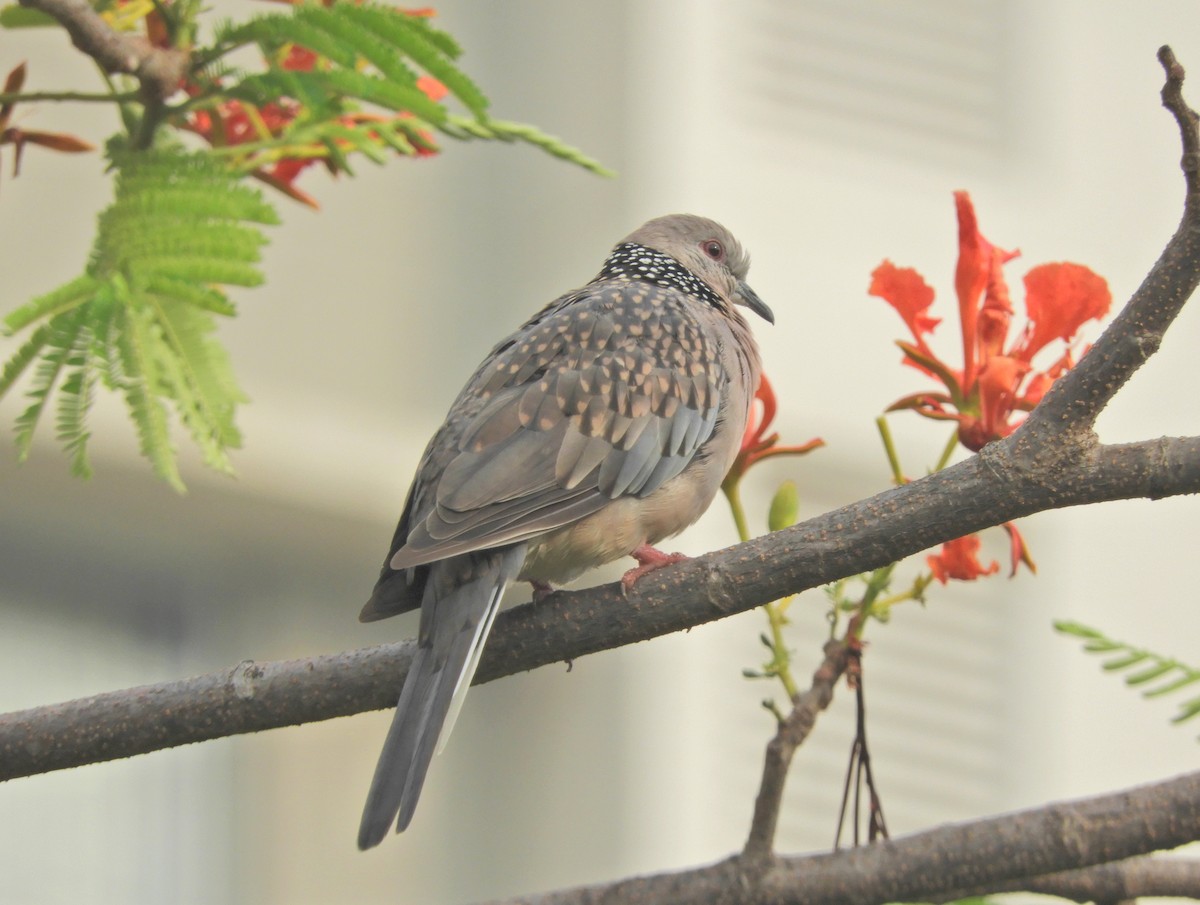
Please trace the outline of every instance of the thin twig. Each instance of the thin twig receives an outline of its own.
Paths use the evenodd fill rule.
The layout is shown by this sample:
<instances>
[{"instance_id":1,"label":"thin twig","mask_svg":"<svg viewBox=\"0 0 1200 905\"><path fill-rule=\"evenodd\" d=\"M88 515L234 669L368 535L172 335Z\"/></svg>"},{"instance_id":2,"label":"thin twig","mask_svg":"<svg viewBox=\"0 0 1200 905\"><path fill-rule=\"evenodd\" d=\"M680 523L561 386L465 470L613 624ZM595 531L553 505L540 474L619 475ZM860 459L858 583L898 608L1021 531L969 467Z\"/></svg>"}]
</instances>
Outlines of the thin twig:
<instances>
[{"instance_id":1,"label":"thin twig","mask_svg":"<svg viewBox=\"0 0 1200 905\"><path fill-rule=\"evenodd\" d=\"M832 701L835 687L845 671L848 660L846 644L839 640L830 640L825 644L823 661L814 673L810 688L793 699L791 711L767 746L760 789L756 798L750 832L742 854L743 859L764 864L771 855L787 777L794 754L812 731L819 713L827 709Z\"/></svg>"},{"instance_id":2,"label":"thin twig","mask_svg":"<svg viewBox=\"0 0 1200 905\"><path fill-rule=\"evenodd\" d=\"M847 814L851 814L853 847L861 845L860 832L861 796L864 780L868 794L868 807L867 842L872 843L878 840L890 838L883 813L881 798L876 787L866 735L866 711L862 662L862 644L855 642L850 645L846 682L854 689L856 696L856 730L849 759L833 846L834 851L840 850L842 833ZM854 805L848 807L852 792Z\"/></svg>"},{"instance_id":3,"label":"thin twig","mask_svg":"<svg viewBox=\"0 0 1200 905\"><path fill-rule=\"evenodd\" d=\"M1182 89L1186 73L1169 46L1163 45L1158 52L1158 58L1167 75L1161 94L1162 105L1175 117L1180 133L1183 153L1181 165L1186 185L1186 206L1193 207L1200 198L1200 120L1184 99Z\"/></svg>"},{"instance_id":4,"label":"thin twig","mask_svg":"<svg viewBox=\"0 0 1200 905\"><path fill-rule=\"evenodd\" d=\"M137 100L140 95L136 92L112 93L106 92L48 91L35 91L0 93L0 104L44 102L88 102L123 103Z\"/></svg>"},{"instance_id":5,"label":"thin twig","mask_svg":"<svg viewBox=\"0 0 1200 905\"><path fill-rule=\"evenodd\" d=\"M1045 458L1056 456L1062 461L1088 454L1096 440L1090 432L1098 415L1133 374L1159 347L1165 333L1200 282L1200 134L1197 117L1182 97L1183 66L1179 65L1169 47L1161 48L1158 55L1167 75L1162 94L1163 104L1176 120L1183 150L1182 164L1186 188L1182 223L1134 295L1078 364L1056 381L1019 430L1011 437L1016 455Z\"/></svg>"}]
</instances>

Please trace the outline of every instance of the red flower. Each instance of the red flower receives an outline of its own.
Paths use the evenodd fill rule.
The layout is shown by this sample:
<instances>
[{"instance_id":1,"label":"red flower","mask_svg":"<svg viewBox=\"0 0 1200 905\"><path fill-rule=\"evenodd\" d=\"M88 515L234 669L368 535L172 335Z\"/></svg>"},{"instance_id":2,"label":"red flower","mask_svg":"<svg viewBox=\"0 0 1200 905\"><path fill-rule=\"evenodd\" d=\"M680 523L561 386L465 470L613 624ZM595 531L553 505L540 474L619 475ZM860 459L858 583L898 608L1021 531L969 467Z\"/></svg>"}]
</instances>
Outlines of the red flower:
<instances>
[{"instance_id":1,"label":"red flower","mask_svg":"<svg viewBox=\"0 0 1200 905\"><path fill-rule=\"evenodd\" d=\"M824 441L817 437L803 444L787 446L778 445L779 436L778 432L767 434L777 412L777 400L769 380L763 375L756 391L738 455L725 480L725 484L736 483L747 470L758 461L778 455L802 455L824 445ZM756 417L756 409L753 402L761 403L761 415Z\"/></svg>"},{"instance_id":2,"label":"red flower","mask_svg":"<svg viewBox=\"0 0 1200 905\"><path fill-rule=\"evenodd\" d=\"M919 392L896 401L888 410L911 409L928 418L957 421L960 442L972 451L1012 433L1021 424L1015 413L1030 411L1040 400L1051 384L1074 364L1071 342L1084 323L1104 316L1112 303L1106 281L1082 265L1067 263L1045 264L1034 268L1025 277L1026 324L1015 338L1009 339L1014 312L1002 267L1018 254L995 247L981 234L969 195L962 191L954 193L958 217L959 255L955 278L962 338L963 366L957 369L937 357L926 340L940 321L927 313L935 294L916 271L884 261L874 272L869 292L894 306L913 336L913 342L898 341L906 363L942 382L946 392ZM1065 344L1054 363L1036 369L1032 360L1055 340Z\"/></svg>"},{"instance_id":3,"label":"red flower","mask_svg":"<svg viewBox=\"0 0 1200 905\"><path fill-rule=\"evenodd\" d=\"M999 569L999 564L993 560L986 568L979 562L978 555L981 545L981 539L975 533L944 543L939 554L927 556L927 562L935 578L944 585L950 580L974 580L980 577L996 573Z\"/></svg>"},{"instance_id":4,"label":"red flower","mask_svg":"<svg viewBox=\"0 0 1200 905\"><path fill-rule=\"evenodd\" d=\"M310 71L314 69L319 58L316 53L300 45L294 43L287 46L287 51L279 63L281 69L294 71Z\"/></svg>"},{"instance_id":5,"label":"red flower","mask_svg":"<svg viewBox=\"0 0 1200 905\"><path fill-rule=\"evenodd\" d=\"M1000 526L1004 529L1009 536L1010 546L1010 577L1014 577L1020 565L1024 564L1032 573L1036 574L1037 567L1026 544L1015 523L1010 521Z\"/></svg>"},{"instance_id":6,"label":"red flower","mask_svg":"<svg viewBox=\"0 0 1200 905\"><path fill-rule=\"evenodd\" d=\"M303 106L295 100L285 99L259 107L236 100L223 102L211 111L202 110L191 113L182 127L199 135L213 145L232 146L278 137L283 134L303 112ZM321 162L333 175L339 172L339 164L322 145L313 145L310 152L283 157L253 171L252 176L314 209L319 206L313 197L296 186L294 181L309 167ZM326 64L323 57L311 50L295 43L284 46L274 60L283 71L311 71ZM341 124L353 127L371 123L386 123L394 118L412 116L404 111L386 116L368 112L353 112L338 118ZM439 102L450 93L445 85L431 75L421 75L416 81L416 87L433 101ZM422 131L412 137L411 144L417 156L430 156L439 152L432 135ZM432 16L434 11L427 9L403 10L397 9L397 13L417 17ZM189 83L183 88L194 97L202 92L197 85ZM338 147L350 150L354 147L348 140L337 140ZM327 7L334 0L322 0ZM300 0L281 0L292 4ZM148 30L154 23L148 18Z\"/></svg>"},{"instance_id":7,"label":"red flower","mask_svg":"<svg viewBox=\"0 0 1200 905\"><path fill-rule=\"evenodd\" d=\"M886 299L893 305L912 334L917 347L928 357L933 357L926 343L925 336L933 331L942 320L928 316L927 311L934 300L934 290L926 284L918 272L911 268L899 268L886 261L873 272L869 294Z\"/></svg>"},{"instance_id":8,"label":"red flower","mask_svg":"<svg viewBox=\"0 0 1200 905\"><path fill-rule=\"evenodd\" d=\"M416 87L428 96L431 101L438 102L445 98L449 92L445 85L433 76L423 75L416 80Z\"/></svg>"}]
</instances>

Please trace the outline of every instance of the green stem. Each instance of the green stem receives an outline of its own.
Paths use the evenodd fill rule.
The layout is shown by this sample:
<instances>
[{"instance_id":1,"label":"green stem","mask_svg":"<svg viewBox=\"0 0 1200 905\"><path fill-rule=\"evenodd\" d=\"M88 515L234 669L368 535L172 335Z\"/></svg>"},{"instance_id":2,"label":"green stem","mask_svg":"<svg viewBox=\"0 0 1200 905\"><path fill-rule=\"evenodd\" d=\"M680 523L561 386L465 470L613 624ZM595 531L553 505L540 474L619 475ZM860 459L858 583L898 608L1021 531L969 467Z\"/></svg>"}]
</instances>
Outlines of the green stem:
<instances>
[{"instance_id":1,"label":"green stem","mask_svg":"<svg viewBox=\"0 0 1200 905\"><path fill-rule=\"evenodd\" d=\"M119 110L122 122L127 134L132 136L135 131L139 117L134 105L140 102L141 97L139 92L118 92L113 76L98 66L101 77L109 89L108 95L114 97L129 94L133 95L127 100L119 101Z\"/></svg>"},{"instance_id":2,"label":"green stem","mask_svg":"<svg viewBox=\"0 0 1200 905\"><path fill-rule=\"evenodd\" d=\"M958 434L957 429L951 433L951 435L935 467L934 471L940 471L946 468L952 455L958 444Z\"/></svg>"},{"instance_id":3,"label":"green stem","mask_svg":"<svg viewBox=\"0 0 1200 905\"><path fill-rule=\"evenodd\" d=\"M892 474L893 482L897 485L903 485L906 481L901 469L890 428L885 416L878 416L875 422L882 441Z\"/></svg>"},{"instance_id":4,"label":"green stem","mask_svg":"<svg viewBox=\"0 0 1200 905\"><path fill-rule=\"evenodd\" d=\"M869 609L874 603L881 593L887 589L890 583L892 573L899 562L894 562L888 565L875 570L871 574L862 600L863 606Z\"/></svg>"},{"instance_id":5,"label":"green stem","mask_svg":"<svg viewBox=\"0 0 1200 905\"><path fill-rule=\"evenodd\" d=\"M880 595L890 586L891 576L898 563L894 562L886 566L873 571L866 580L866 587L861 598L855 608L855 615L852 619L851 623L857 636L861 637L869 617L873 614Z\"/></svg>"},{"instance_id":6,"label":"green stem","mask_svg":"<svg viewBox=\"0 0 1200 905\"><path fill-rule=\"evenodd\" d=\"M722 485L722 489L729 503L739 538L743 542L749 541L750 536L743 505L741 499L739 482L735 480L726 482Z\"/></svg>"},{"instance_id":7,"label":"green stem","mask_svg":"<svg viewBox=\"0 0 1200 905\"><path fill-rule=\"evenodd\" d=\"M769 620L771 660L765 668L765 673L778 677L791 701L799 694L799 688L790 671L790 658L783 633L787 620L785 614L788 601L773 601L763 606ZM740 492L740 481L735 478L722 483L722 489L729 503L739 538L743 543L751 538Z\"/></svg>"},{"instance_id":8,"label":"green stem","mask_svg":"<svg viewBox=\"0 0 1200 905\"><path fill-rule=\"evenodd\" d=\"M906 590L881 599L876 599L869 605L870 613L878 617L885 614L894 606L908 600L921 600L924 591L932 580L932 576L927 573L923 573L916 578L911 586Z\"/></svg>"},{"instance_id":9,"label":"green stem","mask_svg":"<svg viewBox=\"0 0 1200 905\"><path fill-rule=\"evenodd\" d=\"M159 125L163 122L165 115L165 105L161 102L156 101L145 104L137 133L134 139L134 147L141 150L145 150L151 148L154 142L154 135Z\"/></svg>"},{"instance_id":10,"label":"green stem","mask_svg":"<svg viewBox=\"0 0 1200 905\"><path fill-rule=\"evenodd\" d=\"M800 692L790 670L790 659L783 633L787 621L784 612L787 603L781 601L775 601L764 605L768 617L771 635L771 646L773 658L768 670L782 682L789 700L795 700Z\"/></svg>"},{"instance_id":11,"label":"green stem","mask_svg":"<svg viewBox=\"0 0 1200 905\"><path fill-rule=\"evenodd\" d=\"M898 593L882 599L876 600L872 606L872 611L885 611L894 605L913 598L914 596L911 589L904 592Z\"/></svg>"},{"instance_id":12,"label":"green stem","mask_svg":"<svg viewBox=\"0 0 1200 905\"><path fill-rule=\"evenodd\" d=\"M101 92L55 91L37 91L35 92L0 92L0 105L43 101L60 102L107 102L124 103L138 100L139 96L136 91L119 93Z\"/></svg>"}]
</instances>

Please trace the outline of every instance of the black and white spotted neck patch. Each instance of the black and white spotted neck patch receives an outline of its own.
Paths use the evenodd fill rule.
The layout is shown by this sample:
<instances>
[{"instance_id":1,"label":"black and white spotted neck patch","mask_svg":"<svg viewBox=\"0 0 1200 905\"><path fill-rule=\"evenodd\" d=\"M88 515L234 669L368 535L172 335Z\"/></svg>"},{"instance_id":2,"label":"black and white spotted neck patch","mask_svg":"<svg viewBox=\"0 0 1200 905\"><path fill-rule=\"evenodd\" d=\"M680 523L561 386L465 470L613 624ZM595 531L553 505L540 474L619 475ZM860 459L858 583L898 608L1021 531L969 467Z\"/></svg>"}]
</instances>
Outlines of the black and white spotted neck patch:
<instances>
[{"instance_id":1,"label":"black and white spotted neck patch","mask_svg":"<svg viewBox=\"0 0 1200 905\"><path fill-rule=\"evenodd\" d=\"M671 257L651 248L635 243L624 243L615 247L605 262L601 271L594 282L615 278L624 278L646 282L662 287L674 289L699 298L719 307L725 307L722 298L704 282Z\"/></svg>"}]
</instances>

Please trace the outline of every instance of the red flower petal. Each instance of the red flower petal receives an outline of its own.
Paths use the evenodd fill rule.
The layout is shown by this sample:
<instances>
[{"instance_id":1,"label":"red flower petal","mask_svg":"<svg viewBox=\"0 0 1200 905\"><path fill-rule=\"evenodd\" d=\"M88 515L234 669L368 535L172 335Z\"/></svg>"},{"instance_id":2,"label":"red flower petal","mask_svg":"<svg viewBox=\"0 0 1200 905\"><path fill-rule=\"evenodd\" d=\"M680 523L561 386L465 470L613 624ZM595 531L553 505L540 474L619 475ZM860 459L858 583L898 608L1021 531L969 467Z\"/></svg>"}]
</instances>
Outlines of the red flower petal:
<instances>
[{"instance_id":1,"label":"red flower petal","mask_svg":"<svg viewBox=\"0 0 1200 905\"><path fill-rule=\"evenodd\" d=\"M955 191L954 196L958 221L959 254L956 266L955 284L959 307L963 345L963 387L968 388L973 384L977 367L976 352L977 322L981 296L988 285L993 260L992 247L979 231L976 215L969 194L964 191Z\"/></svg>"},{"instance_id":2,"label":"red flower petal","mask_svg":"<svg viewBox=\"0 0 1200 905\"><path fill-rule=\"evenodd\" d=\"M1036 574L1037 568L1023 537L1014 522L1006 522L1001 526L1009 536L1010 542L1010 561L1011 565L1010 578L1015 576L1019 567L1023 562L1032 574Z\"/></svg>"},{"instance_id":3,"label":"red flower petal","mask_svg":"<svg viewBox=\"0 0 1200 905\"><path fill-rule=\"evenodd\" d=\"M771 383L764 373L760 379L759 385L754 397L762 403L762 414L760 424L754 435L760 438L774 421L778 409L777 399Z\"/></svg>"},{"instance_id":4,"label":"red flower petal","mask_svg":"<svg viewBox=\"0 0 1200 905\"><path fill-rule=\"evenodd\" d=\"M1020 399L1017 407L1025 411L1030 411L1039 403L1056 378L1048 373L1035 373L1031 378L1025 390Z\"/></svg>"},{"instance_id":5,"label":"red flower petal","mask_svg":"<svg viewBox=\"0 0 1200 905\"><path fill-rule=\"evenodd\" d=\"M281 69L296 71L310 71L314 69L318 56L315 52L296 44L291 44L286 55L280 65Z\"/></svg>"},{"instance_id":6,"label":"red flower petal","mask_svg":"<svg viewBox=\"0 0 1200 905\"><path fill-rule=\"evenodd\" d=\"M993 560L987 568L981 565L977 555L981 546L979 535L971 534L943 544L940 554L927 556L927 562L934 576L940 583L945 584L950 580L974 580L982 576L993 574L999 570L999 564Z\"/></svg>"},{"instance_id":7,"label":"red flower petal","mask_svg":"<svg viewBox=\"0 0 1200 905\"><path fill-rule=\"evenodd\" d=\"M276 180L290 184L307 168L318 162L318 158L283 158L275 163L269 171L270 175Z\"/></svg>"},{"instance_id":8,"label":"red flower petal","mask_svg":"<svg viewBox=\"0 0 1200 905\"><path fill-rule=\"evenodd\" d=\"M1030 323L1021 339L1012 353L1029 361L1046 345L1055 339L1070 341L1085 322L1102 317L1109 311L1112 297L1106 281L1085 266L1072 263L1051 263L1033 268L1025 277L1027 315Z\"/></svg>"},{"instance_id":9,"label":"red flower petal","mask_svg":"<svg viewBox=\"0 0 1200 905\"><path fill-rule=\"evenodd\" d=\"M750 467L762 459L783 455L803 455L825 444L819 437L800 445L778 446L779 433L766 434L777 413L777 400L770 382L764 373L752 401L738 454L724 480L723 486L735 485ZM761 415L757 406L761 403Z\"/></svg>"},{"instance_id":10,"label":"red flower petal","mask_svg":"<svg viewBox=\"0 0 1200 905\"><path fill-rule=\"evenodd\" d=\"M416 82L416 86L428 96L430 100L437 102L447 96L449 92L445 85L435 78L428 75L421 75Z\"/></svg>"},{"instance_id":11,"label":"red flower petal","mask_svg":"<svg viewBox=\"0 0 1200 905\"><path fill-rule=\"evenodd\" d=\"M930 317L927 312L934 300L934 291L914 268L897 268L892 262L885 260L873 272L868 293L886 301L898 312L922 351L928 353L925 336L933 332L941 319Z\"/></svg>"},{"instance_id":12,"label":"red flower petal","mask_svg":"<svg viewBox=\"0 0 1200 905\"><path fill-rule=\"evenodd\" d=\"M754 450L762 445L763 436L774 419L777 409L777 401L769 380L764 373L761 378L752 401L741 443L739 456ZM761 417L756 416L758 409L755 402L761 403Z\"/></svg>"},{"instance_id":13,"label":"red flower petal","mask_svg":"<svg viewBox=\"0 0 1200 905\"><path fill-rule=\"evenodd\" d=\"M782 446L777 445L778 435L774 434L771 438L771 442L760 450L756 450L747 456L744 468L748 468L752 465L768 458L784 455L803 455L825 446L825 441L819 437L813 438L802 444Z\"/></svg>"},{"instance_id":14,"label":"red flower petal","mask_svg":"<svg viewBox=\"0 0 1200 905\"><path fill-rule=\"evenodd\" d=\"M260 169L252 172L252 176L293 199L314 209L319 209L319 203L310 195L297 187L290 180L278 178L273 172Z\"/></svg>"},{"instance_id":15,"label":"red flower petal","mask_svg":"<svg viewBox=\"0 0 1200 905\"><path fill-rule=\"evenodd\" d=\"M1002 265L1016 255L992 246L992 256L984 300L979 312L978 331L980 364L985 363L990 356L1001 355L1014 312L1007 285L1003 276Z\"/></svg>"},{"instance_id":16,"label":"red flower petal","mask_svg":"<svg viewBox=\"0 0 1200 905\"><path fill-rule=\"evenodd\" d=\"M1074 367L1075 359L1073 351L1069 347L1058 360L1050 366L1032 374L1020 398L1016 403L1016 407L1024 411L1030 411L1039 403L1052 384L1067 371Z\"/></svg>"},{"instance_id":17,"label":"red flower petal","mask_svg":"<svg viewBox=\"0 0 1200 905\"><path fill-rule=\"evenodd\" d=\"M1016 428L1009 423L1009 417L1015 409L1018 385L1029 370L1027 362L1008 356L995 356L984 364L979 374L978 382L981 424L984 436L983 443L1005 437ZM972 447L977 451L979 447Z\"/></svg>"}]
</instances>

